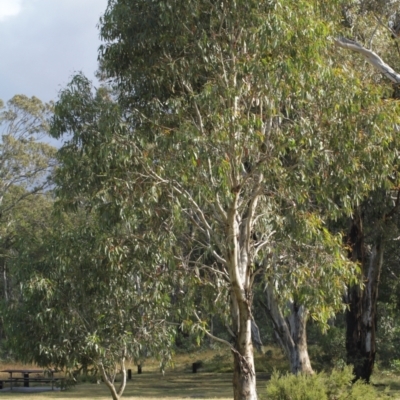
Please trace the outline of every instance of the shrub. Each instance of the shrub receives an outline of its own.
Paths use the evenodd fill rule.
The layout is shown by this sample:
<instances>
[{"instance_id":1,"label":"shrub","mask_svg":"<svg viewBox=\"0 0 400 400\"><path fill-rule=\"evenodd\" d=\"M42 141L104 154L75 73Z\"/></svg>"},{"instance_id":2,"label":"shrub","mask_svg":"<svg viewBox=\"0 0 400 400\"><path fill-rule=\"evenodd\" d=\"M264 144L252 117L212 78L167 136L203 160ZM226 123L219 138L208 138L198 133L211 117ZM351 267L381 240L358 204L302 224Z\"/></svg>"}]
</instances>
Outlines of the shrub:
<instances>
[{"instance_id":1,"label":"shrub","mask_svg":"<svg viewBox=\"0 0 400 400\"><path fill-rule=\"evenodd\" d=\"M376 392L375 388L362 381L358 381L352 385L353 376L352 369L349 365L340 370L334 369L330 375L323 372L312 375L299 375L297 376L289 374L283 375L277 372L274 372L270 381L267 386L266 397L271 400L374 400L387 398L387 396Z\"/></svg>"},{"instance_id":2,"label":"shrub","mask_svg":"<svg viewBox=\"0 0 400 400\"><path fill-rule=\"evenodd\" d=\"M328 400L325 387L325 381L321 374L311 375L313 376L301 375L296 376L291 374L281 375L279 372L275 371L267 387L267 398L273 400Z\"/></svg>"},{"instance_id":3,"label":"shrub","mask_svg":"<svg viewBox=\"0 0 400 400\"><path fill-rule=\"evenodd\" d=\"M399 373L400 371L400 360L398 359L394 359L390 361L390 370L394 372L395 373Z\"/></svg>"}]
</instances>

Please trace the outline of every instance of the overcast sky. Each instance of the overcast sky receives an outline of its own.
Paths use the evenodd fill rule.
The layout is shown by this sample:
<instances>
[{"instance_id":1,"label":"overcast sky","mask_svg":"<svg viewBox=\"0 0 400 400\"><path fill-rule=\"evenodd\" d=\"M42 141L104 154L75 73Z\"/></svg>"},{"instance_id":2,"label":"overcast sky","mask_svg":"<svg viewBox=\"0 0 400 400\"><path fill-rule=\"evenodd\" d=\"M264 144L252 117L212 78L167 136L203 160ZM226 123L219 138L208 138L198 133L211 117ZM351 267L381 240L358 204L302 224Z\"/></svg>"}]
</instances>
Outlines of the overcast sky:
<instances>
[{"instance_id":1,"label":"overcast sky","mask_svg":"<svg viewBox=\"0 0 400 400\"><path fill-rule=\"evenodd\" d=\"M97 50L100 44L99 33L96 26L107 5L107 0L0 0L0 99L7 101L16 94L34 95L44 101L56 100L59 92L69 81L74 72L81 71L91 79L95 79L94 74L97 68Z\"/></svg>"}]
</instances>

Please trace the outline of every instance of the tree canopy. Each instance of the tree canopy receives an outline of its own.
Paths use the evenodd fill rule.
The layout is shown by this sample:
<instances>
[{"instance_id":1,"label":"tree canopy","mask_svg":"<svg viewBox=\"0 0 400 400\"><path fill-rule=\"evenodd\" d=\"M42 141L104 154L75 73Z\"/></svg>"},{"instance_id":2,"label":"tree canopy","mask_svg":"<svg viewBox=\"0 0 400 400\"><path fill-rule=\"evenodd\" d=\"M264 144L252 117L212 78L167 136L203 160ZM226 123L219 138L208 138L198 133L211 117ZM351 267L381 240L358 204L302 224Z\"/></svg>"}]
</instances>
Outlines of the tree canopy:
<instances>
[{"instance_id":1,"label":"tree canopy","mask_svg":"<svg viewBox=\"0 0 400 400\"><path fill-rule=\"evenodd\" d=\"M344 240L343 220L354 218L372 195L397 188L398 102L387 99L391 86L377 85L372 75L354 67L352 59L338 49L333 38L345 34L343 1L238 1L110 0L100 23L100 33L104 43L99 50L99 74L102 84L97 90L81 73L61 92L51 122L51 136L67 139L58 153L58 167L54 175L57 212L77 219L77 224L62 223L47 237L51 250L24 279L23 298L14 307L33 309L34 331L46 320L50 329L34 357L44 363L66 364L80 362L82 353L100 366L129 354L133 357L150 342L167 349L171 334L167 324L181 320L229 346L234 358L234 399L257 399L252 339L254 289L269 287L277 308L288 302L309 311L313 318L325 324L343 306L342 298L348 284L359 283L360 273L354 242ZM209 310L220 314L229 325L232 342L214 336L207 328L205 316ZM201 305L194 294L199 289L208 296ZM110 387L115 398L123 393ZM21 336L16 346L24 346Z\"/></svg>"}]
</instances>

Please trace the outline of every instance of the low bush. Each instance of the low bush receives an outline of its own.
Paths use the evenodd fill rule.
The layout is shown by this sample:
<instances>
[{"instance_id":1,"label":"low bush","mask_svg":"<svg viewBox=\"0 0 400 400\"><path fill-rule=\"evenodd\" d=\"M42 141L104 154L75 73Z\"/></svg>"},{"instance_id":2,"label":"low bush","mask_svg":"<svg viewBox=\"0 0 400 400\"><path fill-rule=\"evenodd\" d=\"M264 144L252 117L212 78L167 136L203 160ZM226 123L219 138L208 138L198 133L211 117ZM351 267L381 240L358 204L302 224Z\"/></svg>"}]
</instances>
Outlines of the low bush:
<instances>
[{"instance_id":1,"label":"low bush","mask_svg":"<svg viewBox=\"0 0 400 400\"><path fill-rule=\"evenodd\" d=\"M353 384L353 377L351 366L347 366L340 370L334 369L330 375L324 372L311 375L302 375L282 374L274 372L270 381L267 386L265 397L271 400L375 400L389 398L384 394L378 393L374 387L362 381L358 381Z\"/></svg>"}]
</instances>

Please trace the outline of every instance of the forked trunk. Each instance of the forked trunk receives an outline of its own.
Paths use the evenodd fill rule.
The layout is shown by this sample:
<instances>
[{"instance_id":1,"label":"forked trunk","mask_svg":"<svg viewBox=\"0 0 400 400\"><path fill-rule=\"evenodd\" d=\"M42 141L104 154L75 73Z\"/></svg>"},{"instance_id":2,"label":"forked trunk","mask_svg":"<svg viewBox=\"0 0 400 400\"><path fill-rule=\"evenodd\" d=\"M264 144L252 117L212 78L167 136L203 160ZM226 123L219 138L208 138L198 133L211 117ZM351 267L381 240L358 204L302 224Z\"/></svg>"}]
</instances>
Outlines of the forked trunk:
<instances>
[{"instance_id":1,"label":"forked trunk","mask_svg":"<svg viewBox=\"0 0 400 400\"><path fill-rule=\"evenodd\" d=\"M252 341L252 284L253 280L251 276L253 262L250 251L255 209L261 189L262 176L259 176L257 185L254 189L254 196L247 204L246 210L243 214L239 214L240 191L234 190L234 199L225 216L226 222L226 237L225 258L231 287L230 294L230 309L232 320L232 329L235 339L235 345L231 348L234 358L234 374L233 378L234 400L257 400L256 385L256 376L254 364L254 355Z\"/></svg>"},{"instance_id":2,"label":"forked trunk","mask_svg":"<svg viewBox=\"0 0 400 400\"><path fill-rule=\"evenodd\" d=\"M99 367L104 381L110 391L113 400L120 400L124 391L126 384L126 373L125 360L125 356L123 356L121 362L121 367L122 379L118 389L116 388L114 383L115 381L115 376L116 372L109 374L101 361L99 364Z\"/></svg>"},{"instance_id":3,"label":"forked trunk","mask_svg":"<svg viewBox=\"0 0 400 400\"><path fill-rule=\"evenodd\" d=\"M308 352L307 342L306 327L308 316L307 310L302 306L292 302L289 305L291 312L289 316L285 318L276 300L271 286L267 286L266 290L267 298L267 304L263 303L264 307L272 321L275 335L278 341L289 360L291 371L294 374L302 373L309 374L313 374L313 372Z\"/></svg>"},{"instance_id":4,"label":"forked trunk","mask_svg":"<svg viewBox=\"0 0 400 400\"><path fill-rule=\"evenodd\" d=\"M374 367L376 351L376 319L378 288L383 259L383 244L380 236L377 237L370 250L369 254L365 254L364 238L361 221L360 219L354 219L349 236L349 240L352 246L352 259L359 262L362 270L363 283L363 287L356 285L348 289L347 300L349 308L346 314L346 340L347 362L354 365L355 380L361 379L369 382Z\"/></svg>"}]
</instances>

